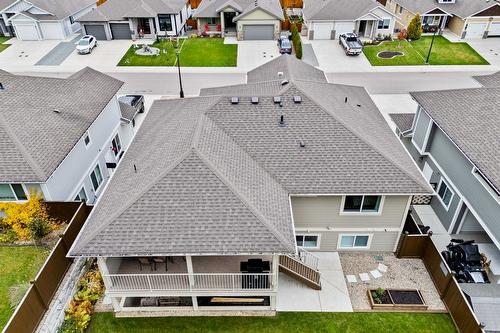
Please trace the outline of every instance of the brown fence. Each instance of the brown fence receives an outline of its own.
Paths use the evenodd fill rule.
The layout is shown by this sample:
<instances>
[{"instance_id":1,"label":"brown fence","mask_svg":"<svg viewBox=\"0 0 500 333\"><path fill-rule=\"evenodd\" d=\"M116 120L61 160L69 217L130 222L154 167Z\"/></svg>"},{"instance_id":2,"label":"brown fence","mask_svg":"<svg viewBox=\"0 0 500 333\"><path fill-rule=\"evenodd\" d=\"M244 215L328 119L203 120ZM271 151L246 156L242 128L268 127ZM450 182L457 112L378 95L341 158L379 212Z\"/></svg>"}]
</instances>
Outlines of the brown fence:
<instances>
[{"instance_id":1,"label":"brown fence","mask_svg":"<svg viewBox=\"0 0 500 333\"><path fill-rule=\"evenodd\" d=\"M192 9L196 9L198 7L202 0L189 0L189 3Z\"/></svg>"},{"instance_id":2,"label":"brown fence","mask_svg":"<svg viewBox=\"0 0 500 333\"><path fill-rule=\"evenodd\" d=\"M77 236L92 208L83 203L68 203L53 202L47 203L50 215L62 221L70 221L66 229L35 278L31 283L30 287L4 329L3 333L22 333L34 332L47 309L60 283L64 277L67 270L71 264L73 260L66 257L67 252Z\"/></svg>"},{"instance_id":3,"label":"brown fence","mask_svg":"<svg viewBox=\"0 0 500 333\"><path fill-rule=\"evenodd\" d=\"M423 261L434 283L456 326L460 333L481 333L483 331L479 323L452 273L432 241L430 235L414 235L404 234L399 245L398 250L396 254L398 258L421 258Z\"/></svg>"},{"instance_id":4,"label":"brown fence","mask_svg":"<svg viewBox=\"0 0 500 333\"><path fill-rule=\"evenodd\" d=\"M302 8L303 6L303 0L281 0L282 9L283 8Z\"/></svg>"}]
</instances>

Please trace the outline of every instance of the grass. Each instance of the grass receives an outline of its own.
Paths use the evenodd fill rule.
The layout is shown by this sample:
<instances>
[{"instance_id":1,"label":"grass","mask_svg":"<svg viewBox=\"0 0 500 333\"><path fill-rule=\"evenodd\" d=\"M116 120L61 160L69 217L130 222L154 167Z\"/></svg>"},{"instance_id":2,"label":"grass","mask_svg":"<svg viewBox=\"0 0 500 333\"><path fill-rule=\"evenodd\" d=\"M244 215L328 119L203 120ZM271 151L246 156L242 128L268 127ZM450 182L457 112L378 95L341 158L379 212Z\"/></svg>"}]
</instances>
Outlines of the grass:
<instances>
[{"instance_id":1,"label":"grass","mask_svg":"<svg viewBox=\"0 0 500 333\"><path fill-rule=\"evenodd\" d=\"M183 67L235 67L237 64L237 45L233 44L224 44L223 38L191 38L183 40L181 48L180 60ZM135 54L135 48L131 47L120 61L117 66L172 66L176 65L176 57L174 45L168 40L162 40L151 45L154 47L160 48L160 56L140 56Z\"/></svg>"},{"instance_id":2,"label":"grass","mask_svg":"<svg viewBox=\"0 0 500 333\"><path fill-rule=\"evenodd\" d=\"M0 246L0 331L4 327L14 310L9 301L9 290L26 283L33 279L48 255L50 251L44 247L24 246Z\"/></svg>"},{"instance_id":3,"label":"grass","mask_svg":"<svg viewBox=\"0 0 500 333\"><path fill-rule=\"evenodd\" d=\"M6 37L0 36L0 52L4 51L6 48L10 46L10 44L5 44L3 43L10 39L10 37Z\"/></svg>"},{"instance_id":4,"label":"grass","mask_svg":"<svg viewBox=\"0 0 500 333\"><path fill-rule=\"evenodd\" d=\"M373 66L393 66L416 65L424 65L425 63L432 38L432 36L425 36L417 40L409 42L405 41L386 41L376 46L365 46L363 52ZM429 62L430 65L486 65L490 64L468 44L464 42L453 43L442 36L436 36L434 42ZM397 56L391 59L382 59L376 56L380 51L398 51L404 53L404 56Z\"/></svg>"},{"instance_id":5,"label":"grass","mask_svg":"<svg viewBox=\"0 0 500 333\"><path fill-rule=\"evenodd\" d=\"M320 333L363 333L367 332L374 333L398 332L411 333L456 333L455 328L448 314L408 313L382 313L378 312L366 313L299 313L283 312L274 317L170 317L148 318L115 318L112 313L94 313L89 328L86 333L140 333L170 332L183 333L229 333L233 332L244 333L305 333L309 332Z\"/></svg>"}]
</instances>

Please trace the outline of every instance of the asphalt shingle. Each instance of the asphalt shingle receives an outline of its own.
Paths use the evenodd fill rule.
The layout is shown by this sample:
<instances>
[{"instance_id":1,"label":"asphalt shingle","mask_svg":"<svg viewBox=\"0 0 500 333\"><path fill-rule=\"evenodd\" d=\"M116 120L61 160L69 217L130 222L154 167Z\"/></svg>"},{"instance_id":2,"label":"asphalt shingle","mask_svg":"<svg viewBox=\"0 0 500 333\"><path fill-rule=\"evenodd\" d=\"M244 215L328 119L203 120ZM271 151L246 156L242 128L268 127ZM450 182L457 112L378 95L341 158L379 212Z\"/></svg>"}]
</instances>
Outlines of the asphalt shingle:
<instances>
[{"instance_id":1,"label":"asphalt shingle","mask_svg":"<svg viewBox=\"0 0 500 333\"><path fill-rule=\"evenodd\" d=\"M398 129L402 132L404 132L410 130L413 124L415 114L413 113L395 113L393 114L389 114L390 117L393 121Z\"/></svg>"}]
</instances>

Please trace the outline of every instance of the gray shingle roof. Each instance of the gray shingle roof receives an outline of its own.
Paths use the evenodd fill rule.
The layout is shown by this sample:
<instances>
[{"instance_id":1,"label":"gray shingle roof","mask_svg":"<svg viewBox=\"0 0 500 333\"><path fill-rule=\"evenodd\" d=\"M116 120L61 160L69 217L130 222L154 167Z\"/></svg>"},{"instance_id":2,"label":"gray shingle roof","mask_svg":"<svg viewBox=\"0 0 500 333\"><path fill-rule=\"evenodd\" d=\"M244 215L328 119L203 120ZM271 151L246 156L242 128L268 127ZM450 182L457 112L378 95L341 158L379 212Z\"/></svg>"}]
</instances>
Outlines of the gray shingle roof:
<instances>
[{"instance_id":1,"label":"gray shingle roof","mask_svg":"<svg viewBox=\"0 0 500 333\"><path fill-rule=\"evenodd\" d=\"M62 19L74 14L80 10L89 7L97 2L94 0L66 0L62 1L50 0L29 0L29 4L30 3L39 8L51 14L52 15L41 15L38 19L44 20L45 19ZM6 7L15 2L16 1L7 1L4 3L0 3L0 10L6 9L1 7Z\"/></svg>"},{"instance_id":2,"label":"gray shingle roof","mask_svg":"<svg viewBox=\"0 0 500 333\"><path fill-rule=\"evenodd\" d=\"M377 7L383 8L382 5L374 0L358 0L354 1L350 0L304 0L303 16L307 20L355 20L365 15Z\"/></svg>"},{"instance_id":3,"label":"gray shingle roof","mask_svg":"<svg viewBox=\"0 0 500 333\"><path fill-rule=\"evenodd\" d=\"M500 87L493 88L483 88L448 90L440 91L412 92L411 94L414 98L425 110L438 125L490 181L496 188L500 190L500 119L498 111L500 107Z\"/></svg>"},{"instance_id":4,"label":"gray shingle roof","mask_svg":"<svg viewBox=\"0 0 500 333\"><path fill-rule=\"evenodd\" d=\"M138 111L137 109L130 105L126 103L119 101L120 110L123 118L128 120L131 121L133 120Z\"/></svg>"},{"instance_id":5,"label":"gray shingle roof","mask_svg":"<svg viewBox=\"0 0 500 333\"><path fill-rule=\"evenodd\" d=\"M410 11L414 13L420 13L420 14L428 12L436 8L438 8L450 14L459 16L461 18L465 18L484 10L496 4L495 2L487 0L457 0L453 3L440 4L435 0L394 0L394 1Z\"/></svg>"},{"instance_id":6,"label":"gray shingle roof","mask_svg":"<svg viewBox=\"0 0 500 333\"><path fill-rule=\"evenodd\" d=\"M125 20L130 17L154 17L160 14L177 14L185 6L186 2L185 0L107 0L107 1L91 12L88 13L78 19L81 22L102 22L120 20Z\"/></svg>"},{"instance_id":7,"label":"gray shingle roof","mask_svg":"<svg viewBox=\"0 0 500 333\"><path fill-rule=\"evenodd\" d=\"M0 112L0 182L45 182L121 87L123 83L113 78L89 68L86 68L67 79L25 76L0 73L0 81L4 85L4 90L0 90L0 98L2 105ZM53 112L56 108L60 113Z\"/></svg>"},{"instance_id":8,"label":"gray shingle roof","mask_svg":"<svg viewBox=\"0 0 500 333\"><path fill-rule=\"evenodd\" d=\"M242 12L234 19L236 20L240 17L244 16L257 8L261 9L276 17L277 19L284 20L283 10L279 0L203 0L199 6L195 11L193 15L195 17L219 17L219 11L227 6L231 6L236 9L241 8Z\"/></svg>"},{"instance_id":9,"label":"gray shingle roof","mask_svg":"<svg viewBox=\"0 0 500 333\"><path fill-rule=\"evenodd\" d=\"M214 90L204 89L204 95L214 92L219 95L179 100L159 100L154 103L136 136L70 252L74 256L112 256L258 253L294 253L295 245L289 199L289 194L350 194L368 193L407 194L432 193L431 189L412 162L363 88L308 81L295 80L284 86L276 85L274 89L282 98L282 106L274 103L273 94L260 94L258 104L253 104L248 93L239 95L239 104L232 104L230 97L245 92L242 85ZM264 91L255 83L250 85L252 93ZM301 96L301 103L294 102L293 96ZM279 124L281 114L284 118L284 127ZM262 82L264 88L274 83Z\"/></svg>"},{"instance_id":10,"label":"gray shingle roof","mask_svg":"<svg viewBox=\"0 0 500 333\"><path fill-rule=\"evenodd\" d=\"M413 113L396 113L392 114L389 114L390 117L396 125L397 128L402 132L404 132L410 130L413 124L413 122L415 114Z\"/></svg>"},{"instance_id":11,"label":"gray shingle roof","mask_svg":"<svg viewBox=\"0 0 500 333\"><path fill-rule=\"evenodd\" d=\"M473 78L485 87L500 87L500 71L489 75L473 76Z\"/></svg>"}]
</instances>

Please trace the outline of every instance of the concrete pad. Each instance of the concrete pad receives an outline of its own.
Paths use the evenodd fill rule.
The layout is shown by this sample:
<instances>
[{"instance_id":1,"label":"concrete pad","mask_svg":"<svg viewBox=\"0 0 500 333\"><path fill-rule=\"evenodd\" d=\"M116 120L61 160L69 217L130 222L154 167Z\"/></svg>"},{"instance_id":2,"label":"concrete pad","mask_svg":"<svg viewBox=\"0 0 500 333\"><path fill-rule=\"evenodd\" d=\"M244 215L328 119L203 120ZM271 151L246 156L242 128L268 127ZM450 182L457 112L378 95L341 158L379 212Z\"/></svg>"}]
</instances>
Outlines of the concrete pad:
<instances>
[{"instance_id":1,"label":"concrete pad","mask_svg":"<svg viewBox=\"0 0 500 333\"><path fill-rule=\"evenodd\" d=\"M352 312L352 307L338 253L330 252L314 253L320 257L319 264L319 268L321 275L322 290L315 290L287 275L280 273L278 286L277 307L277 311L301 311L324 312Z\"/></svg>"},{"instance_id":2,"label":"concrete pad","mask_svg":"<svg viewBox=\"0 0 500 333\"><path fill-rule=\"evenodd\" d=\"M357 281L356 276L354 275L346 275L346 279L348 283L356 283Z\"/></svg>"},{"instance_id":3,"label":"concrete pad","mask_svg":"<svg viewBox=\"0 0 500 333\"><path fill-rule=\"evenodd\" d=\"M56 40L32 41L23 41L13 38L8 41L12 41L12 45L2 52L0 54L0 67L5 70L9 71L13 71L17 68L22 67L28 67L32 66L37 62L57 45L60 42Z\"/></svg>"},{"instance_id":4,"label":"concrete pad","mask_svg":"<svg viewBox=\"0 0 500 333\"><path fill-rule=\"evenodd\" d=\"M368 273L360 273L359 276L361 281L366 282L366 281L370 281L370 277L369 277Z\"/></svg>"},{"instance_id":5,"label":"concrete pad","mask_svg":"<svg viewBox=\"0 0 500 333\"><path fill-rule=\"evenodd\" d=\"M388 114L395 113L414 113L417 111L418 105L412 98L409 94L375 94L370 96L382 114L384 118L394 132L396 130L396 126Z\"/></svg>"},{"instance_id":6,"label":"concrete pad","mask_svg":"<svg viewBox=\"0 0 500 333\"><path fill-rule=\"evenodd\" d=\"M38 66L42 65L49 66L55 66L59 65L76 49L76 45L79 40L82 37L78 35L71 40L67 42L62 42L57 45L48 53L40 60L34 65Z\"/></svg>"},{"instance_id":7,"label":"concrete pad","mask_svg":"<svg viewBox=\"0 0 500 333\"><path fill-rule=\"evenodd\" d=\"M269 61L274 59L280 55L279 52L276 41L238 41L238 45L237 66L242 69L249 71Z\"/></svg>"},{"instance_id":8,"label":"concrete pad","mask_svg":"<svg viewBox=\"0 0 500 333\"><path fill-rule=\"evenodd\" d=\"M87 66L97 69L104 67L113 67L117 65L126 52L134 42L131 40L112 40L110 41L98 41L98 45L91 54L80 55L75 51L67 57L65 61L60 65L62 66L71 68L74 70L78 70Z\"/></svg>"},{"instance_id":9,"label":"concrete pad","mask_svg":"<svg viewBox=\"0 0 500 333\"><path fill-rule=\"evenodd\" d=\"M381 263L380 262L377 268L378 270L379 271L383 273L387 272L388 268L387 266Z\"/></svg>"},{"instance_id":10,"label":"concrete pad","mask_svg":"<svg viewBox=\"0 0 500 333\"><path fill-rule=\"evenodd\" d=\"M303 44L310 44L316 56L320 68L326 72L369 72L372 67L364 55L364 54L357 56L347 56L341 46L339 45L338 40L309 40L303 39Z\"/></svg>"},{"instance_id":11,"label":"concrete pad","mask_svg":"<svg viewBox=\"0 0 500 333\"><path fill-rule=\"evenodd\" d=\"M319 64L314 51L311 44L303 44L303 55L302 60L310 65L315 66L319 66Z\"/></svg>"},{"instance_id":12,"label":"concrete pad","mask_svg":"<svg viewBox=\"0 0 500 333\"><path fill-rule=\"evenodd\" d=\"M376 270L372 270L371 272L370 270L370 274L374 277L373 278L377 279L383 276L382 275L380 272L381 271Z\"/></svg>"},{"instance_id":13,"label":"concrete pad","mask_svg":"<svg viewBox=\"0 0 500 333\"><path fill-rule=\"evenodd\" d=\"M464 40L472 47L492 65L495 66L500 66L500 42L498 38L490 38L486 39L476 39Z\"/></svg>"}]
</instances>

